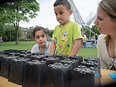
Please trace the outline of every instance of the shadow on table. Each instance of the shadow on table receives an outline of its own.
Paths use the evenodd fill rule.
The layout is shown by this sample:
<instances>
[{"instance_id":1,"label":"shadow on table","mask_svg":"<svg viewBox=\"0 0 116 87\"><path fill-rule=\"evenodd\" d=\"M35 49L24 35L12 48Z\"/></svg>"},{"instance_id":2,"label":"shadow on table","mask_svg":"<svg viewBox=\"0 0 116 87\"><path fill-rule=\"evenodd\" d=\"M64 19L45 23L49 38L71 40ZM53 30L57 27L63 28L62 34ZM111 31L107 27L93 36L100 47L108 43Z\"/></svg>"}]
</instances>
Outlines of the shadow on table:
<instances>
[{"instance_id":1,"label":"shadow on table","mask_svg":"<svg viewBox=\"0 0 116 87\"><path fill-rule=\"evenodd\" d=\"M106 85L102 86L103 87L116 87L116 82Z\"/></svg>"}]
</instances>

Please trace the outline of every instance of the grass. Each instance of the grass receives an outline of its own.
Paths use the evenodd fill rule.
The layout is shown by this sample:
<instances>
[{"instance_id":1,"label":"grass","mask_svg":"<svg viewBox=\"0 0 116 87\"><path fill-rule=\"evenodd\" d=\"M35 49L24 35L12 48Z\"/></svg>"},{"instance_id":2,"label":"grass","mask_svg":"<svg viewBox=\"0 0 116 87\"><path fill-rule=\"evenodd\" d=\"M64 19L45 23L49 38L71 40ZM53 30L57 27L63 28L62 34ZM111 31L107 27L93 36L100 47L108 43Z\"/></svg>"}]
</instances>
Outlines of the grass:
<instances>
[{"instance_id":1,"label":"grass","mask_svg":"<svg viewBox=\"0 0 116 87\"><path fill-rule=\"evenodd\" d=\"M84 58L88 57L97 58L97 48L81 48L79 51L78 55L83 57Z\"/></svg>"},{"instance_id":2,"label":"grass","mask_svg":"<svg viewBox=\"0 0 116 87\"><path fill-rule=\"evenodd\" d=\"M31 48L32 48L35 43L36 45L36 42L34 41L30 41L24 42L26 41L20 41L18 45L15 44L15 42L2 42L2 45L0 47L0 51L11 49L22 50L31 50ZM97 56L97 49L95 48L81 48L79 51L78 55L83 57L84 58L89 57L96 58Z\"/></svg>"},{"instance_id":3,"label":"grass","mask_svg":"<svg viewBox=\"0 0 116 87\"><path fill-rule=\"evenodd\" d=\"M33 41L26 41L28 42L22 41L21 40L17 46L16 43L17 42L2 42L2 46L1 44L0 49L1 51L10 49L23 50L31 50L32 46L37 43Z\"/></svg>"}]
</instances>

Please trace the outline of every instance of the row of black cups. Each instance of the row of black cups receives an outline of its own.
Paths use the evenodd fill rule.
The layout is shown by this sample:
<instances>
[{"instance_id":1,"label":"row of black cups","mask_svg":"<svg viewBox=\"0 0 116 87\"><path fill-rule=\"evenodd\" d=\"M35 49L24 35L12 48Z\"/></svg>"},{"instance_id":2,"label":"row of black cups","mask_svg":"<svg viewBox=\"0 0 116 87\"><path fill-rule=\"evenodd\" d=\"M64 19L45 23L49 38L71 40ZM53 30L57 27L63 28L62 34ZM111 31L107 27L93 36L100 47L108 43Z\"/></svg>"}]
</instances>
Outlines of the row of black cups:
<instances>
[{"instance_id":1,"label":"row of black cups","mask_svg":"<svg viewBox=\"0 0 116 87\"><path fill-rule=\"evenodd\" d=\"M24 50L5 50L0 52L0 75L8 79L8 81L10 81L20 85L22 85L22 87L78 87L99 87L100 85L100 69L99 58L94 58L88 57L83 60L82 56L72 56L68 57L67 55L59 55L41 54L43 53L37 54L31 54L31 52Z\"/></svg>"}]
</instances>

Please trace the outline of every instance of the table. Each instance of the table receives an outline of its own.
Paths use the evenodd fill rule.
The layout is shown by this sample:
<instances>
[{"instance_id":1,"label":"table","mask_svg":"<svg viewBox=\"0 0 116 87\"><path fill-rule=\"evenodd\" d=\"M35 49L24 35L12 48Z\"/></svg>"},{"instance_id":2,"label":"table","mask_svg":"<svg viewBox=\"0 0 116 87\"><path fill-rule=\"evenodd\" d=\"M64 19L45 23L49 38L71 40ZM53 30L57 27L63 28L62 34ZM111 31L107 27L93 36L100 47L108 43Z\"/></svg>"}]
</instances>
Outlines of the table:
<instances>
[{"instance_id":1,"label":"table","mask_svg":"<svg viewBox=\"0 0 116 87\"><path fill-rule=\"evenodd\" d=\"M112 79L109 74L110 73L116 73L116 71L109 70L103 69L101 69L101 84L102 86L105 85L113 83L111 82L116 82L116 80ZM22 87L22 85L18 85L14 83L7 81L9 80L5 78L0 76L0 87Z\"/></svg>"},{"instance_id":2,"label":"table","mask_svg":"<svg viewBox=\"0 0 116 87\"><path fill-rule=\"evenodd\" d=\"M110 75L108 74L111 73L116 73L116 71L109 70L103 69L101 69L101 84L102 86L105 85L111 84L115 82L116 84L116 80L112 79Z\"/></svg>"},{"instance_id":3,"label":"table","mask_svg":"<svg viewBox=\"0 0 116 87\"><path fill-rule=\"evenodd\" d=\"M0 76L0 87L22 87L22 85L18 85L14 83L7 81L9 80L5 78Z\"/></svg>"}]
</instances>

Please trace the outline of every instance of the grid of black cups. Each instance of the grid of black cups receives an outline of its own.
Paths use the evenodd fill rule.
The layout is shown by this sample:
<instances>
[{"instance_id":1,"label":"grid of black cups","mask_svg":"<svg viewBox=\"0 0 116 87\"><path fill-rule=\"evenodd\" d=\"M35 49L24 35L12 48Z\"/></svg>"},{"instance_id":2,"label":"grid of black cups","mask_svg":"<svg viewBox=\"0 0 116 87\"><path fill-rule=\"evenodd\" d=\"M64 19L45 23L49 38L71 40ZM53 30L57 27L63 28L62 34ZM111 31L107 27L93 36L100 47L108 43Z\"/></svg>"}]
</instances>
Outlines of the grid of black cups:
<instances>
[{"instance_id":1,"label":"grid of black cups","mask_svg":"<svg viewBox=\"0 0 116 87\"><path fill-rule=\"evenodd\" d=\"M100 86L100 69L99 58L92 58L88 57L83 60L82 56L70 56L69 59L67 55L59 55L41 54L43 53L37 54L31 54L31 52L24 50L10 50L12 49L8 50L0 51L0 76L2 76L8 79L8 81L15 83L19 85L22 85L22 87L95 87Z\"/></svg>"}]
</instances>

